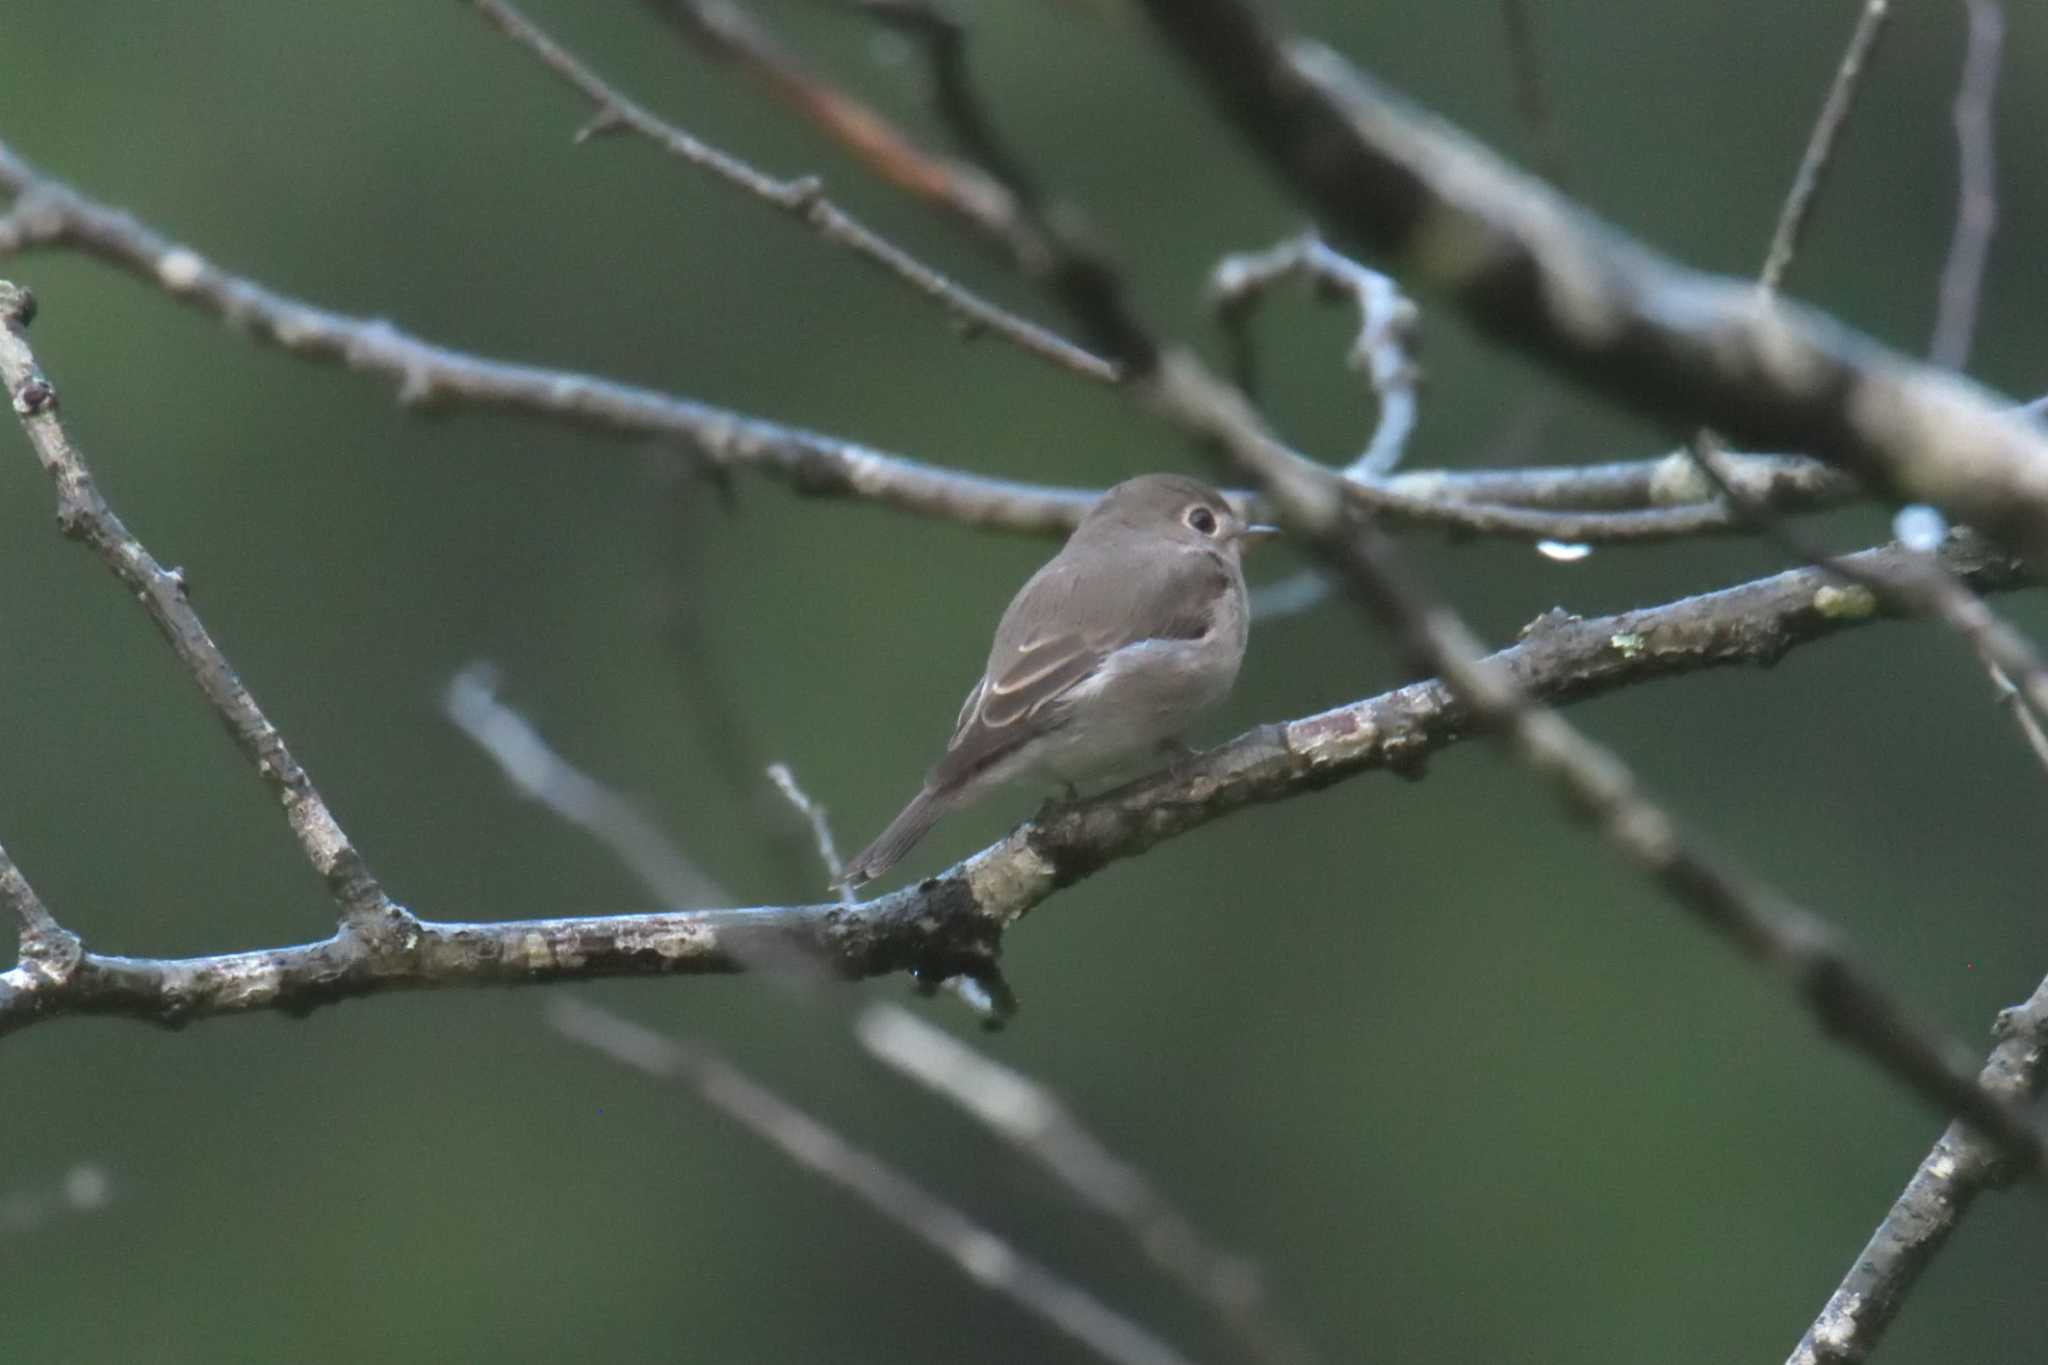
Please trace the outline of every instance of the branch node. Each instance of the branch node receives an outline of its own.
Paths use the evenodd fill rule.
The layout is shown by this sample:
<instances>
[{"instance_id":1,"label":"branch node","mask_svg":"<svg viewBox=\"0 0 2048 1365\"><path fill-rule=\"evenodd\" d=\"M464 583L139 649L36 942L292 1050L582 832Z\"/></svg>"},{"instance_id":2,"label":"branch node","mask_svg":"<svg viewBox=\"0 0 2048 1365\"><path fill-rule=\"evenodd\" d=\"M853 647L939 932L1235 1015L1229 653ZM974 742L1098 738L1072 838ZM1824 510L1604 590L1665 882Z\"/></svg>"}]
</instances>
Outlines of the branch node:
<instances>
[{"instance_id":1,"label":"branch node","mask_svg":"<svg viewBox=\"0 0 2048 1365\"><path fill-rule=\"evenodd\" d=\"M822 179L815 175L808 175L785 181L777 196L782 206L794 213L809 215L815 211L823 198L824 188Z\"/></svg>"},{"instance_id":2,"label":"branch node","mask_svg":"<svg viewBox=\"0 0 2048 1365\"><path fill-rule=\"evenodd\" d=\"M83 957L83 942L77 934L50 923L23 934L19 951L20 962L59 989L70 982Z\"/></svg>"},{"instance_id":3,"label":"branch node","mask_svg":"<svg viewBox=\"0 0 2048 1365\"><path fill-rule=\"evenodd\" d=\"M55 410L58 404L57 390L39 371L30 374L15 390L12 396L12 407L16 414L22 417L31 417Z\"/></svg>"},{"instance_id":4,"label":"branch node","mask_svg":"<svg viewBox=\"0 0 2048 1365\"><path fill-rule=\"evenodd\" d=\"M598 138L622 131L626 126L626 121L616 106L608 104L602 106L582 125L572 134L572 142L579 146Z\"/></svg>"}]
</instances>

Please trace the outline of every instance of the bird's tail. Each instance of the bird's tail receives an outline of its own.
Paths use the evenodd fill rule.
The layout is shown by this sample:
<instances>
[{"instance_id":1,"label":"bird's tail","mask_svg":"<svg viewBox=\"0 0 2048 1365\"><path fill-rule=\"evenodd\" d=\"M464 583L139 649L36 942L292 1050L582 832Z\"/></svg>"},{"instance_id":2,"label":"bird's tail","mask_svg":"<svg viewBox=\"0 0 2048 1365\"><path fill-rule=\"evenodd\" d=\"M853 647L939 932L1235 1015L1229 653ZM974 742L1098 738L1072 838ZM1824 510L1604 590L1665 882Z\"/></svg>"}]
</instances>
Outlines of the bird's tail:
<instances>
[{"instance_id":1,"label":"bird's tail","mask_svg":"<svg viewBox=\"0 0 2048 1365\"><path fill-rule=\"evenodd\" d=\"M882 875L921 839L952 804L927 786L905 807L874 841L848 862L839 883L852 888Z\"/></svg>"}]
</instances>

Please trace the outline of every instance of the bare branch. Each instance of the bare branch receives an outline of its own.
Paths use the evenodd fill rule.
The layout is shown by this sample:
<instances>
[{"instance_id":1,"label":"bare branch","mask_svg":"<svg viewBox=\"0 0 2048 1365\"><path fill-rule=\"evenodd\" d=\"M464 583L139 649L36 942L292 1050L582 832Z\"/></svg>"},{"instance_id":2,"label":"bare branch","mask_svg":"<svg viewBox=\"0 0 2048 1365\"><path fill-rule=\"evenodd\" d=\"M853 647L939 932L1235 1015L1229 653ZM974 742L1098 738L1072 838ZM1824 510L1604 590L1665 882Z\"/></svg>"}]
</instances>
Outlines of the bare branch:
<instances>
[{"instance_id":1,"label":"bare branch","mask_svg":"<svg viewBox=\"0 0 2048 1365\"><path fill-rule=\"evenodd\" d=\"M190 604L182 572L164 568L127 529L97 489L82 457L70 441L59 418L57 390L38 368L25 333L35 307L29 291L0 280L0 378L38 460L58 491L58 524L65 535L88 546L141 605L229 731L239 749L277 797L296 840L342 910L345 932L376 938L407 933L408 915L389 899L274 726L258 706Z\"/></svg>"},{"instance_id":2,"label":"bare branch","mask_svg":"<svg viewBox=\"0 0 2048 1365\"><path fill-rule=\"evenodd\" d=\"M647 1077L686 1088L797 1164L859 1199L881 1217L919 1239L978 1284L1003 1297L1103 1359L1122 1365L1185 1365L1185 1358L1141 1326L1018 1250L960 1210L933 1195L875 1154L857 1146L699 1045L678 1042L588 1003L562 999L551 1005L549 1020L558 1032Z\"/></svg>"},{"instance_id":3,"label":"bare branch","mask_svg":"<svg viewBox=\"0 0 2048 1365\"><path fill-rule=\"evenodd\" d=\"M0 142L0 186L18 195L15 211L0 220L0 256L32 246L75 247L254 337L302 358L337 363L393 381L403 402L420 407L460 405L540 417L605 434L676 441L717 468L750 468L788 483L806 496L862 498L913 514L990 529L1049 536L1070 532L1100 490L1026 484L953 471L849 441L587 374L471 355L412 337L385 321L330 312L219 269L198 252L38 172ZM1532 540L1647 541L1738 530L1742 520L1713 502L1711 485L1663 460L1519 470L1404 472L1384 481L1354 481L1389 524ZM1855 483L1826 465L1794 456L1742 456L1735 466L1760 496L1789 511L1821 510L1855 500Z\"/></svg>"},{"instance_id":4,"label":"bare branch","mask_svg":"<svg viewBox=\"0 0 2048 1365\"><path fill-rule=\"evenodd\" d=\"M622 129L636 133L675 158L700 169L803 222L830 243L845 248L947 309L973 334L984 330L1000 336L1020 349L1073 373L1105 384L1117 381L1117 366L976 295L870 229L826 198L816 177L781 181L665 122L621 94L504 0L473 0L477 10L591 103L596 112L595 131Z\"/></svg>"},{"instance_id":5,"label":"bare branch","mask_svg":"<svg viewBox=\"0 0 2048 1365\"><path fill-rule=\"evenodd\" d=\"M1966 1124L1952 1123L1924 1160L1856 1260L1849 1273L1788 1359L1788 1365L1845 1365L1866 1360L1888 1328L1904 1298L1980 1192L2008 1184L2020 1174L1995 1147ZM2048 1075L2048 979L2024 1003L2001 1013L1993 1030L1998 1041L1979 1075L1980 1087L2018 1106L2039 1098Z\"/></svg>"},{"instance_id":6,"label":"bare branch","mask_svg":"<svg viewBox=\"0 0 2048 1365\"><path fill-rule=\"evenodd\" d=\"M791 805L810 827L820 861L828 875L828 885L840 888L844 903L853 904L853 891L843 885L844 864L838 852L825 808L811 799L798 784L792 771L786 763L776 762L768 766L767 775Z\"/></svg>"},{"instance_id":7,"label":"bare branch","mask_svg":"<svg viewBox=\"0 0 2048 1365\"><path fill-rule=\"evenodd\" d=\"M1287 723L1261 727L1186 764L1089 800L1051 810L936 877L849 909L837 903L474 924L419 921L409 938L369 945L352 935L287 947L189 959L134 959L85 952L61 982L19 969L0 975L0 1034L58 1014L97 1014L176 1024L227 1013L273 1009L299 1014L339 999L442 986L543 983L620 976L727 973L807 954L850 979L910 970L931 981L988 971L1008 927L1069 883L1252 804L1297 798L1370 770L1418 773L1430 753L1466 738L1472 727L1465 706L1441 681L1427 681ZM1793 647L1881 619L1885 607L1869 593L1839 587L1821 570L1802 569L1657 607L1589 620L1547 615L1491 660L1534 697L1561 705L1661 677L1729 665L1773 663ZM1981 543L1959 538L1943 551L1950 565L1981 591L2006 590L2027 583L2017 564ZM1888 548L1854 558L1858 569L1875 573L1909 573L1901 551Z\"/></svg>"},{"instance_id":8,"label":"bare branch","mask_svg":"<svg viewBox=\"0 0 2048 1365\"><path fill-rule=\"evenodd\" d=\"M1951 516L2033 551L2048 551L2048 434L2006 410L1995 396L1949 372L1916 364L1810 310L1788 304L1760 309L1753 286L1686 270L1631 242L1439 121L1421 115L1326 47L1280 36L1240 0L1143 0L1155 26L1205 81L1215 100L1295 189L1315 204L1333 238L1409 264L1418 279L1442 290L1482 328L1642 410L1769 449L1801 450L1848 468L1890 496L1942 506Z\"/></svg>"},{"instance_id":9,"label":"bare branch","mask_svg":"<svg viewBox=\"0 0 2048 1365\"><path fill-rule=\"evenodd\" d=\"M1835 141L1851 110L1863 70L1889 16L1888 0L1866 0L1803 154L1792 185L1780 211L1760 275L1759 288L1767 295L1775 293L1792 261L1814 199L1831 162Z\"/></svg>"},{"instance_id":10,"label":"bare branch","mask_svg":"<svg viewBox=\"0 0 2048 1365\"><path fill-rule=\"evenodd\" d=\"M1155 374L1132 376L1133 391L1181 429L1211 446L1260 479L1284 525L1325 561L1360 605L1399 639L1415 661L1439 671L1480 728L1497 734L1532 771L1555 785L1562 799L1681 908L1748 957L1783 974L1824 1030L1864 1055L1944 1114L1962 1115L2030 1173L2048 1165L2048 1139L2021 1113L1980 1087L1957 1050L1926 1031L1850 960L1830 926L1712 856L1642 789L1622 761L1544 708L1513 673L1481 655L1477 642L1455 614L1429 600L1384 537L1349 501L1341 476L1294 453L1270 437L1236 391L1210 377L1192 356L1180 352Z\"/></svg>"},{"instance_id":11,"label":"bare branch","mask_svg":"<svg viewBox=\"0 0 2048 1365\"><path fill-rule=\"evenodd\" d=\"M0 142L0 186L18 196L12 213L0 219L0 256L34 246L69 246L117 267L245 334L303 358L336 363L393 381L402 402L421 407L455 404L541 417L606 434L676 441L717 468L751 468L785 481L806 495L867 498L917 515L1044 536L1070 531L1099 492L1023 484L950 471L837 438L782 425L664 393L583 374L464 354L410 336L384 321L329 312L218 269L192 248L173 242L124 212L99 204L37 171Z\"/></svg>"},{"instance_id":12,"label":"bare branch","mask_svg":"<svg viewBox=\"0 0 2048 1365\"><path fill-rule=\"evenodd\" d=\"M1960 370L1967 362L1976 331L1979 295L1997 215L1992 112L2004 36L2004 12L1999 0L1966 0L1969 22L1967 52L1952 114L1960 152L1957 215L1951 243L1940 277L1937 323L1928 356L1934 364Z\"/></svg>"}]
</instances>

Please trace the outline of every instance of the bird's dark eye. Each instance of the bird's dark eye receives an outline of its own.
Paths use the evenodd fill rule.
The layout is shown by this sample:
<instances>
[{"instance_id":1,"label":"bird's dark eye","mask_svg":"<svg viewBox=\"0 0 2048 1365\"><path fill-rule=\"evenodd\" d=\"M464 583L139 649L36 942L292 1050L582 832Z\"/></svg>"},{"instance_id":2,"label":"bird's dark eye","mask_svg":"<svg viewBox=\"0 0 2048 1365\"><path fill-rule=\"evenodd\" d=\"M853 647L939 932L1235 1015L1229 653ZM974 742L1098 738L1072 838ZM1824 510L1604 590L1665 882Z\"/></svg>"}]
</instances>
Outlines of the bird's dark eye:
<instances>
[{"instance_id":1,"label":"bird's dark eye","mask_svg":"<svg viewBox=\"0 0 2048 1365\"><path fill-rule=\"evenodd\" d=\"M1186 523L1202 535L1213 535L1217 528L1217 522L1213 513L1206 507L1198 505L1190 509L1185 515Z\"/></svg>"}]
</instances>

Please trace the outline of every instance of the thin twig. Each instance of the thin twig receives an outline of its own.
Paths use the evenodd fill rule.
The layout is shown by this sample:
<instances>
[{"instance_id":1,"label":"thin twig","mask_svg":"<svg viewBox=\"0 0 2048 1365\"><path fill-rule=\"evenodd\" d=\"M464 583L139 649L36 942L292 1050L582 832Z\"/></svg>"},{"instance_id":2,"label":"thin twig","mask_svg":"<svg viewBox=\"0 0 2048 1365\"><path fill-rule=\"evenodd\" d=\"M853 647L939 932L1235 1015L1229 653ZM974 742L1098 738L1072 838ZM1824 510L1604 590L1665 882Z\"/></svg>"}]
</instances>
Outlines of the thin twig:
<instances>
[{"instance_id":1,"label":"thin twig","mask_svg":"<svg viewBox=\"0 0 2048 1365\"><path fill-rule=\"evenodd\" d=\"M443 692L443 713L497 763L513 789L603 843L665 906L684 907L715 904L728 900L723 890L678 851L674 843L635 804L561 758L522 715L499 700L497 670L479 660L456 673Z\"/></svg>"},{"instance_id":2,"label":"thin twig","mask_svg":"<svg viewBox=\"0 0 2048 1365\"><path fill-rule=\"evenodd\" d=\"M799 1165L855 1197L887 1221L916 1237L972 1279L1103 1359L1123 1365L1185 1365L1186 1358L1145 1329L931 1193L873 1153L859 1147L701 1046L665 1037L595 1005L566 999L552 1002L548 1018L558 1033L654 1080L685 1088Z\"/></svg>"},{"instance_id":3,"label":"thin twig","mask_svg":"<svg viewBox=\"0 0 2048 1365\"><path fill-rule=\"evenodd\" d=\"M190 604L183 572L162 566L128 530L98 490L81 454L70 440L59 417L57 391L38 366L25 334L35 306L29 291L0 280L0 379L38 460L58 490L58 524L65 535L91 548L158 628L248 760L275 795L302 850L339 905L347 931L370 937L406 934L409 916L389 899L274 726L259 707Z\"/></svg>"},{"instance_id":4,"label":"thin twig","mask_svg":"<svg viewBox=\"0 0 2048 1365\"><path fill-rule=\"evenodd\" d=\"M1430 680L1287 723L1265 726L1209 751L1177 772L1163 772L1084 802L1055 808L953 867L913 886L848 908L837 903L491 923L418 922L409 938L368 946L352 934L288 947L183 959L138 959L84 952L61 981L22 967L0 974L0 1034L63 1015L99 1015L175 1024L247 1010L303 1013L338 1000L399 991L474 985L526 985L621 976L730 973L800 953L851 978L915 969L930 981L992 968L1004 931L1067 884L1254 804L1298 798L1371 770L1419 774L1430 755L1472 735L1467 708L1443 682ZM1771 664L1798 646L1883 619L1883 603L1814 569L1801 569L1668 604L1586 621L1546 614L1492 660L1533 696L1558 705L1657 679L1716 667ZM1943 555L1982 592L2029 584L2015 562L1978 541L1957 537ZM1856 565L1875 573L1909 573L1902 550L1866 551Z\"/></svg>"},{"instance_id":5,"label":"thin twig","mask_svg":"<svg viewBox=\"0 0 2048 1365\"><path fill-rule=\"evenodd\" d=\"M1792 185L1781 209L1761 270L1759 287L1766 296L1775 293L1795 254L1814 199L1829 168L1836 139L1851 110L1863 70L1889 16L1888 0L1866 0L1804 151Z\"/></svg>"},{"instance_id":6,"label":"thin twig","mask_svg":"<svg viewBox=\"0 0 2048 1365\"><path fill-rule=\"evenodd\" d=\"M1960 371L1968 361L1976 330L1981 286L1997 217L1993 109L2004 35L2004 12L2000 0L1966 0L1969 23L1967 52L1953 108L1953 120L1959 147L1959 181L1956 223L1940 277L1937 323L1928 353L1932 363Z\"/></svg>"},{"instance_id":7,"label":"thin twig","mask_svg":"<svg viewBox=\"0 0 2048 1365\"><path fill-rule=\"evenodd\" d=\"M853 891L843 884L844 864L839 854L825 807L811 799L798 783L789 765L778 761L770 764L766 770L768 777L810 828L818 856L828 876L828 885L839 888L843 903L850 905L855 903Z\"/></svg>"},{"instance_id":8,"label":"thin twig","mask_svg":"<svg viewBox=\"0 0 2048 1365\"><path fill-rule=\"evenodd\" d=\"M1417 386L1421 375L1410 355L1410 344L1419 315L1389 278L1331 249L1312 231L1263 251L1226 256L1214 267L1207 290L1211 306L1231 339L1241 388L1251 391L1253 349L1246 329L1252 311L1265 294L1284 279L1301 278L1326 297L1350 300L1359 317L1359 329L1346 361L1366 375L1379 406L1375 431L1362 452L1344 471L1349 477L1385 479L1399 465L1418 416Z\"/></svg>"},{"instance_id":9,"label":"thin twig","mask_svg":"<svg viewBox=\"0 0 2048 1365\"><path fill-rule=\"evenodd\" d=\"M596 115L586 134L630 129L668 154L798 219L830 243L849 250L952 312L971 333L984 330L1003 337L1020 349L1075 374L1103 383L1115 383L1118 366L976 295L858 221L826 198L816 177L780 180L660 119L623 95L504 0L473 0L477 10L592 104Z\"/></svg>"},{"instance_id":10,"label":"thin twig","mask_svg":"<svg viewBox=\"0 0 2048 1365\"><path fill-rule=\"evenodd\" d=\"M1987 668L2000 702L2012 715L2031 751L2044 771L2048 771L2048 731L2044 731L2041 720L2034 709L2029 705L2026 697L2001 667L1987 660Z\"/></svg>"}]
</instances>

